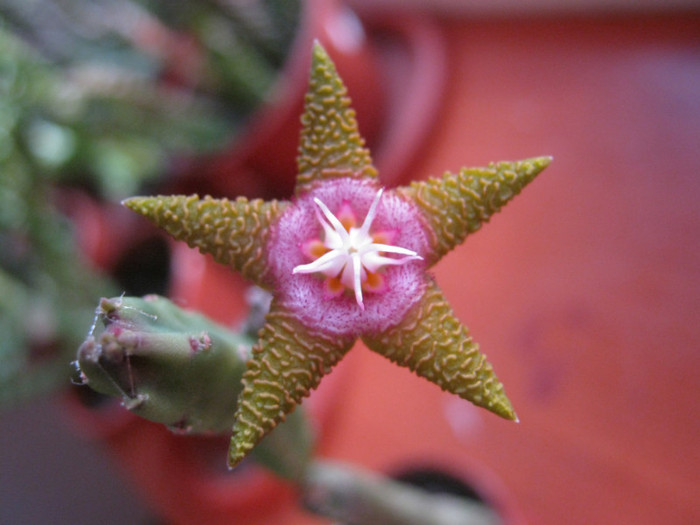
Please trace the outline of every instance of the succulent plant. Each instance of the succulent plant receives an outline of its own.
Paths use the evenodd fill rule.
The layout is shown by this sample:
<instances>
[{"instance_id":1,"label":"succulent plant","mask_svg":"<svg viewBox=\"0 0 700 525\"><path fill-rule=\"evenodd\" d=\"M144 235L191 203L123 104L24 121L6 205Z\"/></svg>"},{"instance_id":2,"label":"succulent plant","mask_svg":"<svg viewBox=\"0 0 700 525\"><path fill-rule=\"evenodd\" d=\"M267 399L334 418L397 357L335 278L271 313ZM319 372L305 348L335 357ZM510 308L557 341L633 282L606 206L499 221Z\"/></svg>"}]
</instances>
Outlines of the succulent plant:
<instances>
[{"instance_id":1,"label":"succulent plant","mask_svg":"<svg viewBox=\"0 0 700 525\"><path fill-rule=\"evenodd\" d=\"M472 168L394 189L383 189L359 131L347 92L329 56L318 43L314 45L310 85L303 115L295 198L287 201L233 200L193 196L134 197L126 200L124 205L145 216L172 235L229 266L274 295L271 306L243 377L243 388L238 401L229 456L229 466L234 467L299 404L360 337L368 347L441 387L509 420L518 419L490 365L464 325L458 320L427 269L485 223L551 162L548 156L516 162L500 162L484 168Z\"/></svg>"}]
</instances>

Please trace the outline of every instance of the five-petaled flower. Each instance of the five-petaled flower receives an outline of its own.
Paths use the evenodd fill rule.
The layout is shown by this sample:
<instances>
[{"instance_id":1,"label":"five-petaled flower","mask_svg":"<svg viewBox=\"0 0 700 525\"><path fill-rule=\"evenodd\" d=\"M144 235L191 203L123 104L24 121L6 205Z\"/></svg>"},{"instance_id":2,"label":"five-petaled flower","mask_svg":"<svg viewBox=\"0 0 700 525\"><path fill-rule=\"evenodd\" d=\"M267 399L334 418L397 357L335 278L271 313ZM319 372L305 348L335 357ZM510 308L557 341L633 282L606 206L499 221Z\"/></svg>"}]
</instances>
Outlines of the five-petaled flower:
<instances>
[{"instance_id":1,"label":"five-petaled flower","mask_svg":"<svg viewBox=\"0 0 700 525\"><path fill-rule=\"evenodd\" d=\"M551 162L549 157L493 164L485 168L466 169L394 189L383 189L357 126L344 86L322 46L314 45L310 85L303 115L295 198L289 201L231 200L192 196L133 197L124 204L144 215L178 239L228 265L273 294L271 307L244 375L229 454L229 464L234 467L268 433L297 406L354 344L358 337L371 349L447 390L510 420L517 419L503 388L465 326L456 317L427 270L485 222Z\"/></svg>"}]
</instances>

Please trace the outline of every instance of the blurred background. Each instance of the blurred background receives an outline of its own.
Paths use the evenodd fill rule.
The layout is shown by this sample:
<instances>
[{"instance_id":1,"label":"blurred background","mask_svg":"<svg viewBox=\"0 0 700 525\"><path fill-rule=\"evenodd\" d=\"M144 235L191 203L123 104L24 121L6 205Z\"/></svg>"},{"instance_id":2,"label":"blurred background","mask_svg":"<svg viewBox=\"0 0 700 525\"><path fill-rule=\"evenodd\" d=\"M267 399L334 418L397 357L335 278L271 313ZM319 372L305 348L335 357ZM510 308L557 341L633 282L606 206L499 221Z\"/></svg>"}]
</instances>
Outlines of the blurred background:
<instances>
[{"instance_id":1,"label":"blurred background","mask_svg":"<svg viewBox=\"0 0 700 525\"><path fill-rule=\"evenodd\" d=\"M700 256L700 178L700 4L690 1L391 1L330 1L0 0L0 410L0 523L324 523L299 512L288 489L264 481L205 484L206 469L166 470L187 449L177 437L137 421L70 384L70 361L89 330L99 296L162 293L233 326L245 316L245 285L227 270L169 240L120 208L119 200L138 193L187 193L274 198L291 196L295 172L294 156L311 41L319 38L339 66L384 182L392 185L494 161L552 154L554 163L495 219L434 268L438 283L493 364L520 416L520 425L509 424L448 395L358 345L320 388L319 455L356 463L413 481L473 491L499 512L506 523L697 523L700 519L700 404L693 396L700 384ZM215 445L210 452L224 465L226 446Z\"/></svg>"}]
</instances>

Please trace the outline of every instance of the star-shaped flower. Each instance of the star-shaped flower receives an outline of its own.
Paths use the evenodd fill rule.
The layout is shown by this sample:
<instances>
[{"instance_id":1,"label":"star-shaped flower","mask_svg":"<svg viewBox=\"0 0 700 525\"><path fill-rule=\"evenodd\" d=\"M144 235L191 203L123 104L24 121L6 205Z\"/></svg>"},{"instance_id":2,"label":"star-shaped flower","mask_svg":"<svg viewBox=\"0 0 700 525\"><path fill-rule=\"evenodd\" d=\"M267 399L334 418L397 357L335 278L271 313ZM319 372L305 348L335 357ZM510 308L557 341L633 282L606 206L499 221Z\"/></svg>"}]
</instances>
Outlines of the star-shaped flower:
<instances>
[{"instance_id":1,"label":"star-shaped flower","mask_svg":"<svg viewBox=\"0 0 700 525\"><path fill-rule=\"evenodd\" d=\"M144 215L178 239L238 271L254 283L272 292L274 298L244 375L229 454L229 466L236 466L250 450L295 408L360 338L372 350L459 396L510 420L518 419L493 370L426 270L483 224L551 162L549 157L493 164L485 168L466 169L395 189L383 189L361 136L343 84L325 50L318 44L314 45L311 78L303 115L295 198L289 201L231 200L192 196L135 197L124 202L128 207Z\"/></svg>"}]
</instances>

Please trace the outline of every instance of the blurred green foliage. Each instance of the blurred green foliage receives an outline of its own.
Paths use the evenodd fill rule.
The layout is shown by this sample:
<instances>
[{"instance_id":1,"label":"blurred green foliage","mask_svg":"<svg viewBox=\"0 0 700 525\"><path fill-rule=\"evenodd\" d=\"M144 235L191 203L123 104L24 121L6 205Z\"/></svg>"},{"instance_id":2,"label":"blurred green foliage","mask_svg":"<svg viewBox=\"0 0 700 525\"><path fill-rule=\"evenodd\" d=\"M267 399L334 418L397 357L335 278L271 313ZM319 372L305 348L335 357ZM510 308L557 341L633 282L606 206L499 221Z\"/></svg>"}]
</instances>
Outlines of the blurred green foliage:
<instances>
[{"instance_id":1,"label":"blurred green foliage","mask_svg":"<svg viewBox=\"0 0 700 525\"><path fill-rule=\"evenodd\" d=\"M296 0L262 0L238 3L219 0L180 2L157 0L0 0L0 407L68 381L68 365L87 330L97 297L119 293L115 284L85 261L77 249L72 224L58 209L55 197L67 187L78 188L98 201L115 201L150 187L167 185L167 174L179 158L211 153L227 146L265 96L284 60L296 30L300 7Z\"/></svg>"}]
</instances>

